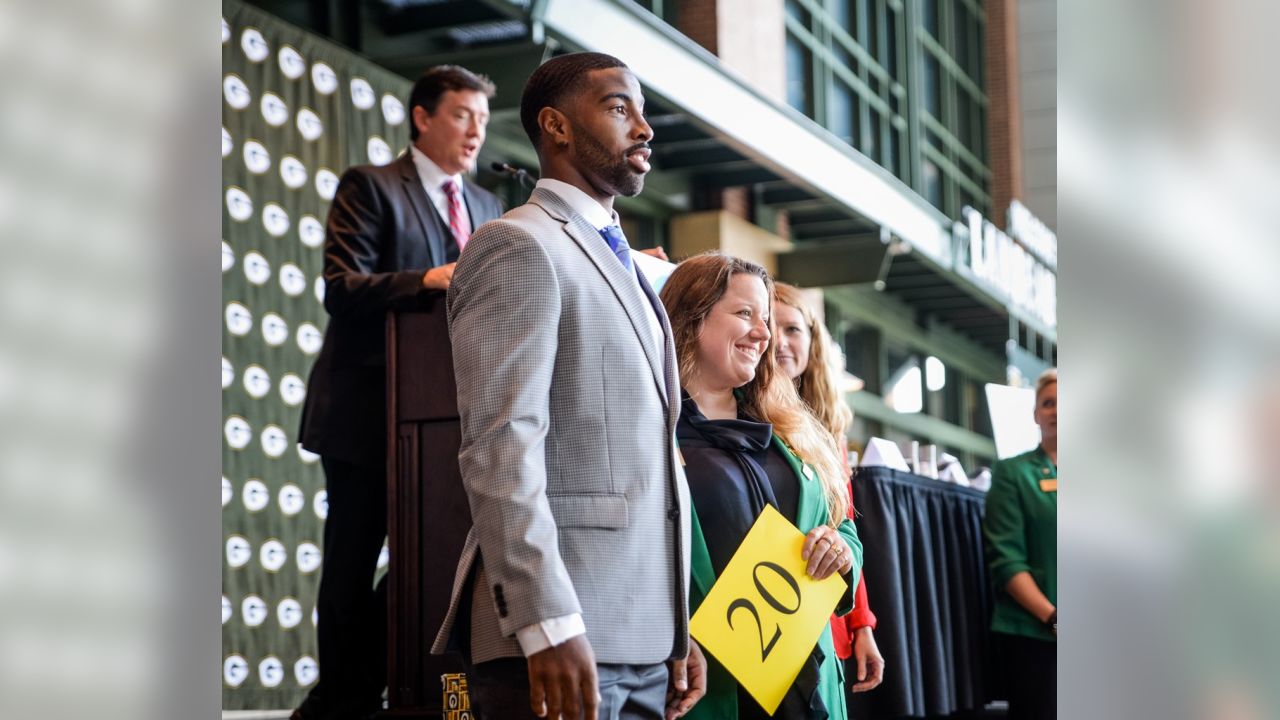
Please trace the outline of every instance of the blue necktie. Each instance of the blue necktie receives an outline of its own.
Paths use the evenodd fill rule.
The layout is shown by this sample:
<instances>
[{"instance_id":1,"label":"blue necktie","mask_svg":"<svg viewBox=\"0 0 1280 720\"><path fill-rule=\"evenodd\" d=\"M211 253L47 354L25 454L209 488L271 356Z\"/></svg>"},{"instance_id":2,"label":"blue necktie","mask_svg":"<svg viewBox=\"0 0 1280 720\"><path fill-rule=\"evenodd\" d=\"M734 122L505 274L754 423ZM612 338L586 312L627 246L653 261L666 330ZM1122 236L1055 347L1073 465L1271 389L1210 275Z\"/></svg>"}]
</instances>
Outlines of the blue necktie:
<instances>
[{"instance_id":1,"label":"blue necktie","mask_svg":"<svg viewBox=\"0 0 1280 720\"><path fill-rule=\"evenodd\" d=\"M634 271L633 262L631 258L629 246L620 227L612 225L604 228L599 231L615 255L629 273Z\"/></svg>"}]
</instances>

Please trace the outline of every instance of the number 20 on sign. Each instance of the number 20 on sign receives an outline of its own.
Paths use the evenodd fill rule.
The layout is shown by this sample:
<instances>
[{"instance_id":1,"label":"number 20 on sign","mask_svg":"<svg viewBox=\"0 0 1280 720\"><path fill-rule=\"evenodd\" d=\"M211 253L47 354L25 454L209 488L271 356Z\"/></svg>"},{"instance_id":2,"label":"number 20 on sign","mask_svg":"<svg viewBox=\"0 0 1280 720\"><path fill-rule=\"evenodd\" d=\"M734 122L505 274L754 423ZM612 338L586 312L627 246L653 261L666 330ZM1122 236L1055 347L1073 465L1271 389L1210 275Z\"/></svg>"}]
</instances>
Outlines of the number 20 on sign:
<instances>
[{"instance_id":1,"label":"number 20 on sign","mask_svg":"<svg viewBox=\"0 0 1280 720\"><path fill-rule=\"evenodd\" d=\"M801 554L805 536L772 507L767 505L691 620L690 631L703 649L711 653L768 712L773 714L813 648L839 600L849 586L837 573L819 582L808 576Z\"/></svg>"}]
</instances>

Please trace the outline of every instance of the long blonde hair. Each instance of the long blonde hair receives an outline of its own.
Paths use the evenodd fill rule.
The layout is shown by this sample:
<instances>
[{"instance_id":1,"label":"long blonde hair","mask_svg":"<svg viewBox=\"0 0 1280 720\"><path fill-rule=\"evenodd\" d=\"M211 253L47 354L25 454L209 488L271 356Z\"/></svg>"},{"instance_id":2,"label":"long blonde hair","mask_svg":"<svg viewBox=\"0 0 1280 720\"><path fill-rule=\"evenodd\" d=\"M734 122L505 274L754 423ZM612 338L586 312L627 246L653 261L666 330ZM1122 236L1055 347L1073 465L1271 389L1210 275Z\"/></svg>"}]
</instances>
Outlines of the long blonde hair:
<instances>
[{"instance_id":1,"label":"long blonde hair","mask_svg":"<svg viewBox=\"0 0 1280 720\"><path fill-rule=\"evenodd\" d=\"M839 382L840 369L837 365L835 355L832 351L832 340L824 324L819 321L799 288L779 282L774 285L774 297L779 301L799 311L810 333L811 339L806 368L796 380L797 389L801 398L821 423L834 437L839 447L845 448L847 431L852 422L853 416L841 393Z\"/></svg>"},{"instance_id":2,"label":"long blonde hair","mask_svg":"<svg viewBox=\"0 0 1280 720\"><path fill-rule=\"evenodd\" d=\"M742 395L739 407L753 419L772 424L774 430L798 458L810 465L817 471L828 510L827 524L835 529L846 516L849 502L845 488L845 475L842 462L835 452L829 433L806 407L789 378L778 369L774 355L776 341L772 333L753 379L738 389ZM697 343L707 316L726 291L732 277L741 273L760 277L769 295L772 309L773 283L764 267L715 251L710 251L692 257L680 263L664 285L660 296L670 319L682 385L686 385L697 369Z\"/></svg>"}]
</instances>

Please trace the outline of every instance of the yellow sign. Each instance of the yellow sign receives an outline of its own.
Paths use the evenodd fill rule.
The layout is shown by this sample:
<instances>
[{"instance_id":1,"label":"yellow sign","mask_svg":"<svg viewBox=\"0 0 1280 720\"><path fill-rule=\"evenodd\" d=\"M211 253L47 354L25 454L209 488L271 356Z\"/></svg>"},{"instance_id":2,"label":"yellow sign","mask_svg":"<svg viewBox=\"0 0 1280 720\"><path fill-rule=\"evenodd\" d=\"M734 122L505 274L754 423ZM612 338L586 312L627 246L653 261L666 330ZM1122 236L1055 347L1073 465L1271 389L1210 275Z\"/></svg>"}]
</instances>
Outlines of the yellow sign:
<instances>
[{"instance_id":1,"label":"yellow sign","mask_svg":"<svg viewBox=\"0 0 1280 720\"><path fill-rule=\"evenodd\" d=\"M690 631L702 648L710 652L771 715L775 711L810 653L848 585L838 573L818 582L806 573L807 562L801 556L805 536L771 506L766 506L691 620Z\"/></svg>"}]
</instances>

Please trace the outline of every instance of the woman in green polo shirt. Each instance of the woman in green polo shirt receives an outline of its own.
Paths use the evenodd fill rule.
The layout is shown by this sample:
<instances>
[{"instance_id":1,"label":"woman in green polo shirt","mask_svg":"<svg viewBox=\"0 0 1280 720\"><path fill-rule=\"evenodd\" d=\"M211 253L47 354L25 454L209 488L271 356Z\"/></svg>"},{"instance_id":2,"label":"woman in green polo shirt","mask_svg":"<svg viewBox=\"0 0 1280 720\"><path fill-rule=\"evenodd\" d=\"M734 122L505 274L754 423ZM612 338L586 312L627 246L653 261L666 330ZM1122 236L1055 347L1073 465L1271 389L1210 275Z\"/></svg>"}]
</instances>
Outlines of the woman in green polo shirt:
<instances>
[{"instance_id":1,"label":"woman in green polo shirt","mask_svg":"<svg viewBox=\"0 0 1280 720\"><path fill-rule=\"evenodd\" d=\"M1056 718L1056 564L1057 454L1056 369L1048 370L1037 379L1034 418L1041 431L1041 445L1032 451L998 462L993 468L991 489L987 496L984 523L988 569L996 591L992 628L999 654L1003 658L1005 685L1009 703L1009 718Z\"/></svg>"}]
</instances>

